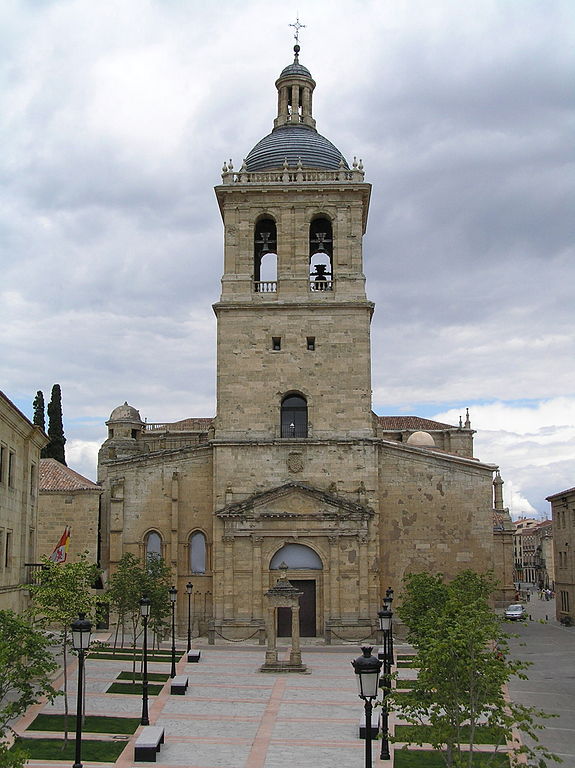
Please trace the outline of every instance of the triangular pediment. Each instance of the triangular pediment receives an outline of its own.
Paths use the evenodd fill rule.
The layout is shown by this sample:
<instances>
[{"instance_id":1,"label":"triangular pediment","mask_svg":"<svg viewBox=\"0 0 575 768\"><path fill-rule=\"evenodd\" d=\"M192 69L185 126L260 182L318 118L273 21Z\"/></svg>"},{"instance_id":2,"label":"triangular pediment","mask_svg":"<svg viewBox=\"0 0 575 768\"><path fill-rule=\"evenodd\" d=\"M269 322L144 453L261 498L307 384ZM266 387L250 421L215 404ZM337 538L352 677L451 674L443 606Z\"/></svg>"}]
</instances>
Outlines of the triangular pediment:
<instances>
[{"instance_id":1,"label":"triangular pediment","mask_svg":"<svg viewBox=\"0 0 575 768\"><path fill-rule=\"evenodd\" d=\"M342 517L371 518L374 513L372 509L364 505L352 502L330 493L299 482L290 482L271 489L256 493L241 501L227 505L216 511L216 515L221 518L301 518L310 515L328 517Z\"/></svg>"}]
</instances>

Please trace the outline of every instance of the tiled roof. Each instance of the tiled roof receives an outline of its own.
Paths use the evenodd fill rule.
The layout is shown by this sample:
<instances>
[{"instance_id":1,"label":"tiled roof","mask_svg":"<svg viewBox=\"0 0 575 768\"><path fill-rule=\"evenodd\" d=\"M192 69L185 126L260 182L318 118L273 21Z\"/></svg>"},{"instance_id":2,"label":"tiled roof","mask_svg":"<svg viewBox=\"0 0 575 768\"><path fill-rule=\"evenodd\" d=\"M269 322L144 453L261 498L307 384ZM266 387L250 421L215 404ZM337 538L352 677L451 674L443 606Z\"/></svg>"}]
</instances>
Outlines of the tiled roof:
<instances>
[{"instance_id":1,"label":"tiled roof","mask_svg":"<svg viewBox=\"0 0 575 768\"><path fill-rule=\"evenodd\" d=\"M90 490L100 490L101 486L93 482L66 466L51 458L40 460L39 483L39 487L40 491L67 491Z\"/></svg>"},{"instance_id":2,"label":"tiled roof","mask_svg":"<svg viewBox=\"0 0 575 768\"><path fill-rule=\"evenodd\" d=\"M498 530L504 530L504 513L498 510L493 509L493 527Z\"/></svg>"},{"instance_id":3,"label":"tiled roof","mask_svg":"<svg viewBox=\"0 0 575 768\"><path fill-rule=\"evenodd\" d=\"M452 425L446 424L415 416L377 416L378 421L382 428L388 430L423 430L425 431L434 430L457 429Z\"/></svg>"}]
</instances>

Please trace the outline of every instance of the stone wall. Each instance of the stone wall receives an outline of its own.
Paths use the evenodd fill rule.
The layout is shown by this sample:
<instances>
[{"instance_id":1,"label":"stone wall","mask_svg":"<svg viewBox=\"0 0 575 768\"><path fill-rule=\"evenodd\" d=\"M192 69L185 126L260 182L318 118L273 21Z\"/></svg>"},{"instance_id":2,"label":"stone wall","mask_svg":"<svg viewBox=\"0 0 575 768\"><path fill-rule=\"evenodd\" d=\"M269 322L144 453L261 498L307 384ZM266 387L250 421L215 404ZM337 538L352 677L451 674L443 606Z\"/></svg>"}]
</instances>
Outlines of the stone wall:
<instances>
[{"instance_id":1,"label":"stone wall","mask_svg":"<svg viewBox=\"0 0 575 768\"><path fill-rule=\"evenodd\" d=\"M98 530L100 489L96 490L55 491L41 491L39 501L38 538L38 557L50 556L58 543L67 525L71 528L68 550L68 560L75 561L85 552L89 562L98 563Z\"/></svg>"}]
</instances>

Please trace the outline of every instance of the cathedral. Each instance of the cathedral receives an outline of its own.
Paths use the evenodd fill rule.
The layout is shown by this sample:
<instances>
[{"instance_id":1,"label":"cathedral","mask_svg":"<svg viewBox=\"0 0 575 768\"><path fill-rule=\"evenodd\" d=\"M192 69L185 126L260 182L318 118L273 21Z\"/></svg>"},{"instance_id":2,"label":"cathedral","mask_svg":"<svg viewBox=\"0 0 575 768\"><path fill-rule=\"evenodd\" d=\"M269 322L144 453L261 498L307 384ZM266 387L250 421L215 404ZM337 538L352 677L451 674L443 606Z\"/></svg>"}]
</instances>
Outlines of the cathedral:
<instances>
[{"instance_id":1,"label":"cathedral","mask_svg":"<svg viewBox=\"0 0 575 768\"><path fill-rule=\"evenodd\" d=\"M336 146L317 131L312 106L315 80L300 60L297 44L294 59L277 78L277 112L272 131L255 145L238 169L225 162L216 194L224 229L224 258L220 300L213 306L217 323L217 401L215 418L187 418L171 423L149 423L127 402L115 408L107 422L108 435L99 452L98 479L103 487L100 524L102 565L108 577L124 553L162 556L171 567L178 590L178 620L181 628L186 620L186 583L192 580L194 631L229 639L263 638L267 593L283 570L300 593L300 629L302 637L323 637L327 643L368 637L374 630L385 589L391 585L398 593L404 573L426 570L452 576L462 569L493 570L500 581L499 602L512 596L512 533L497 466L475 459L469 414L455 426L413 416L380 416L372 411L370 324L375 305L367 298L362 252L371 192L361 161L348 163ZM277 634L290 635L288 609L277 609Z\"/></svg>"}]
</instances>

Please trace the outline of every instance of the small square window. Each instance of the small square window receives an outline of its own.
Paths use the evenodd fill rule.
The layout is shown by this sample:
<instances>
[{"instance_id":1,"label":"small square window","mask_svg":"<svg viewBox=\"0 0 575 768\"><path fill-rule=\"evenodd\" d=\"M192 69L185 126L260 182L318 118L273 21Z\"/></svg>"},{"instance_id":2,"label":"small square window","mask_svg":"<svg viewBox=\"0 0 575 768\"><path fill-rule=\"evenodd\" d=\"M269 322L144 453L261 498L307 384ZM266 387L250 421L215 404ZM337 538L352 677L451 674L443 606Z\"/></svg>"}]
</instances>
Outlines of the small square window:
<instances>
[{"instance_id":1,"label":"small square window","mask_svg":"<svg viewBox=\"0 0 575 768\"><path fill-rule=\"evenodd\" d=\"M315 351L315 337L307 337L307 350L311 351Z\"/></svg>"},{"instance_id":2,"label":"small square window","mask_svg":"<svg viewBox=\"0 0 575 768\"><path fill-rule=\"evenodd\" d=\"M272 350L277 351L281 350L281 337L272 337Z\"/></svg>"}]
</instances>

